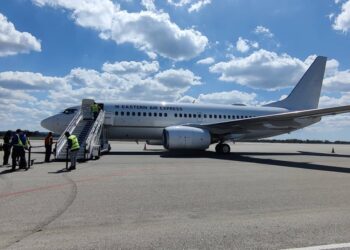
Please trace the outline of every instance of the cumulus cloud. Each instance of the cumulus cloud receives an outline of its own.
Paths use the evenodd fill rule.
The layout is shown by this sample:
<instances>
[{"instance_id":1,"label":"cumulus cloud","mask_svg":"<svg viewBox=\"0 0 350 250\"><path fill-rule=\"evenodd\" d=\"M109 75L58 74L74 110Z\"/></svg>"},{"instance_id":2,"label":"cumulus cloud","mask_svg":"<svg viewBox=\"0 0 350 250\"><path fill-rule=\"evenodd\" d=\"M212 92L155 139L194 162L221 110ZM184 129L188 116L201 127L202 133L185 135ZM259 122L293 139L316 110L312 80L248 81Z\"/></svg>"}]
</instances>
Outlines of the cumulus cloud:
<instances>
[{"instance_id":1,"label":"cumulus cloud","mask_svg":"<svg viewBox=\"0 0 350 250\"><path fill-rule=\"evenodd\" d=\"M194 11L198 12L200 9L207 5L211 3L211 0L167 0L168 3L174 6L179 7L187 7L188 12L190 12L190 13Z\"/></svg>"},{"instance_id":2,"label":"cumulus cloud","mask_svg":"<svg viewBox=\"0 0 350 250\"><path fill-rule=\"evenodd\" d=\"M38 90L49 89L62 88L65 86L65 82L62 78L56 77L43 76L43 75L39 73L27 72L20 72L9 71L5 72L0 72L0 86L7 89L22 90L24 89L29 90Z\"/></svg>"},{"instance_id":3,"label":"cumulus cloud","mask_svg":"<svg viewBox=\"0 0 350 250\"><path fill-rule=\"evenodd\" d=\"M261 26L257 26L254 31L255 34L260 34L270 38L274 37L274 35L269 29L265 27L260 25Z\"/></svg>"},{"instance_id":4,"label":"cumulus cloud","mask_svg":"<svg viewBox=\"0 0 350 250\"><path fill-rule=\"evenodd\" d=\"M142 0L141 3L146 9L147 10L152 11L156 11L156 7L154 1L155 0Z\"/></svg>"},{"instance_id":5,"label":"cumulus cloud","mask_svg":"<svg viewBox=\"0 0 350 250\"><path fill-rule=\"evenodd\" d=\"M122 75L125 74L129 75L130 74L138 74L139 76L143 76L151 74L159 71L159 63L156 61L149 62L147 61L135 62L137 61L120 61L122 62L108 63L104 63L102 67L102 70L106 72Z\"/></svg>"},{"instance_id":6,"label":"cumulus cloud","mask_svg":"<svg viewBox=\"0 0 350 250\"><path fill-rule=\"evenodd\" d=\"M4 15L0 13L0 57L15 55L21 53L29 53L30 51L34 51L41 52L41 45L40 41L35 38L34 36L27 32L21 32L16 29L13 23L7 20L7 19Z\"/></svg>"},{"instance_id":7,"label":"cumulus cloud","mask_svg":"<svg viewBox=\"0 0 350 250\"><path fill-rule=\"evenodd\" d=\"M257 104L256 97L257 95L254 93L248 93L234 90L232 91L217 92L206 94L201 94L196 98L195 98L191 96L185 96L181 97L178 101L180 102L189 103L203 103L224 104L238 104L255 105Z\"/></svg>"},{"instance_id":8,"label":"cumulus cloud","mask_svg":"<svg viewBox=\"0 0 350 250\"><path fill-rule=\"evenodd\" d=\"M215 60L213 57L208 57L197 61L196 63L199 64L203 64L207 65L212 64L216 61Z\"/></svg>"},{"instance_id":9,"label":"cumulus cloud","mask_svg":"<svg viewBox=\"0 0 350 250\"><path fill-rule=\"evenodd\" d=\"M230 61L217 63L210 67L210 72L220 74L220 80L229 82L233 82L254 88L259 88L272 90L296 84L305 71L307 67L304 62L297 58L292 57L286 54L279 54L261 49L254 52L246 57L233 57Z\"/></svg>"},{"instance_id":10,"label":"cumulus cloud","mask_svg":"<svg viewBox=\"0 0 350 250\"><path fill-rule=\"evenodd\" d=\"M211 0L200 0L194 3L188 8L188 12L190 12L190 13L194 11L198 12L200 9L207 5L211 3Z\"/></svg>"},{"instance_id":11,"label":"cumulus cloud","mask_svg":"<svg viewBox=\"0 0 350 250\"><path fill-rule=\"evenodd\" d=\"M238 52L244 53L248 52L251 48L258 48L259 46L259 44L257 42L251 41L247 39L243 39L242 37L239 37L236 43L236 48Z\"/></svg>"},{"instance_id":12,"label":"cumulus cloud","mask_svg":"<svg viewBox=\"0 0 350 250\"><path fill-rule=\"evenodd\" d=\"M188 60L200 54L206 47L208 43L208 38L192 28L182 29L170 20L170 16L165 12L144 11L132 13L120 9L119 5L114 3L110 0L79 0L75 1L57 0L31 0L39 6L49 6L66 9L72 12L72 17L76 24L83 27L95 29L99 32L102 39L109 39L114 41L118 44L129 43L133 44L138 49L143 51L153 59L158 55L175 60ZM153 9L152 5L153 1L144 1L143 4L149 9Z\"/></svg>"},{"instance_id":13,"label":"cumulus cloud","mask_svg":"<svg viewBox=\"0 0 350 250\"><path fill-rule=\"evenodd\" d=\"M350 0L347 0L347 1L343 3L341 9L341 13L339 14L335 17L333 25L333 29L338 30L344 32L348 32L350 28ZM338 3L340 2L335 2Z\"/></svg>"}]
</instances>

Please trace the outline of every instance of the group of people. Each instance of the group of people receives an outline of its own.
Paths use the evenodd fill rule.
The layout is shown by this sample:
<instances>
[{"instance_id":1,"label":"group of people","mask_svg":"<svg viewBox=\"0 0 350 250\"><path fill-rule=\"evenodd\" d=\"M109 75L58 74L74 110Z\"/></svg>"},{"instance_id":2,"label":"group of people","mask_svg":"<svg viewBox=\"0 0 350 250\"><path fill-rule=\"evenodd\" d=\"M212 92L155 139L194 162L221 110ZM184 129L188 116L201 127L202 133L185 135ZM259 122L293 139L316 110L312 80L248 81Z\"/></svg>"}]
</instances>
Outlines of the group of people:
<instances>
[{"instance_id":1,"label":"group of people","mask_svg":"<svg viewBox=\"0 0 350 250\"><path fill-rule=\"evenodd\" d=\"M8 165L8 163L10 155L11 155L12 161L12 170L15 170L18 162L19 168L23 169L27 169L27 162L25 156L25 150L27 150L31 147L29 139L27 134L20 129L17 129L15 133L11 132L10 130L6 132L3 139L4 139L3 149L4 151L3 161L3 165ZM11 148L12 150L12 156L11 153Z\"/></svg>"},{"instance_id":2,"label":"group of people","mask_svg":"<svg viewBox=\"0 0 350 250\"><path fill-rule=\"evenodd\" d=\"M27 133L23 132L21 129L17 129L15 133L9 130L5 134L3 138L3 149L4 153L3 158L3 166L9 165L10 154L12 159L12 170L15 171L17 164L20 169L27 169L27 163L25 155L25 150L29 150L31 146ZM68 148L70 151L71 166L70 166L69 170L72 170L76 168L77 154L80 148L80 146L77 137L74 135L70 135L70 133L66 131L65 135L68 141ZM45 162L50 162L50 158L52 153L52 147L54 143L53 138L52 132L49 132L44 141L45 145ZM11 155L11 149L13 154Z\"/></svg>"}]
</instances>

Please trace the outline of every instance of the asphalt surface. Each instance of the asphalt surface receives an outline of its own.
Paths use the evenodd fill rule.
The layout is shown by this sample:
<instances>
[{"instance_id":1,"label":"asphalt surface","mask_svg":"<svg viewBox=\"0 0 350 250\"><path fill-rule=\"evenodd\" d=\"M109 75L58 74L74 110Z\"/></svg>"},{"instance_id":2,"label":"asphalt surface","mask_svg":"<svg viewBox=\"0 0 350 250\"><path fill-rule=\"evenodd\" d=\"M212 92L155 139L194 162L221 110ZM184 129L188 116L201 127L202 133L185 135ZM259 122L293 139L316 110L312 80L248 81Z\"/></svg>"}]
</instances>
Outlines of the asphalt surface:
<instances>
[{"instance_id":1,"label":"asphalt surface","mask_svg":"<svg viewBox=\"0 0 350 250\"><path fill-rule=\"evenodd\" d=\"M11 172L8 167L0 166L0 249L278 249L350 242L350 146L242 143L232 145L232 153L228 156L217 156L212 148L206 153L169 153L156 146L149 146L145 152L143 144L112 142L112 152L99 160L78 164L77 170L70 172L60 171L65 167L63 162L42 163L44 157L43 148L35 148L35 164L31 170ZM330 153L334 146L335 154Z\"/></svg>"}]
</instances>

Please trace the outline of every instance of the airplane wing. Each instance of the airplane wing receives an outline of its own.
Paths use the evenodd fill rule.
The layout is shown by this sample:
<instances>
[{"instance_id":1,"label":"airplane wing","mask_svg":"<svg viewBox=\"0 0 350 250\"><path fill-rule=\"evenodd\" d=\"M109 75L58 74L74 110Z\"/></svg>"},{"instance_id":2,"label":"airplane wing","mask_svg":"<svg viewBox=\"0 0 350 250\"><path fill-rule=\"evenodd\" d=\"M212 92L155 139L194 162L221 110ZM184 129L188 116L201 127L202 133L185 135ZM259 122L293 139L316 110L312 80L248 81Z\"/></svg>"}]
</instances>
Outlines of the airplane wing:
<instances>
[{"instance_id":1,"label":"airplane wing","mask_svg":"<svg viewBox=\"0 0 350 250\"><path fill-rule=\"evenodd\" d=\"M307 121L313 120L318 121L322 116L333 115L350 112L350 105L342 106L329 108L294 111L276 114L249 118L216 123L199 124L187 124L187 126L202 128L209 130L213 134L222 135L234 133L238 134L243 133L245 134L251 131L262 130L286 130L291 131L304 127L301 125Z\"/></svg>"}]
</instances>

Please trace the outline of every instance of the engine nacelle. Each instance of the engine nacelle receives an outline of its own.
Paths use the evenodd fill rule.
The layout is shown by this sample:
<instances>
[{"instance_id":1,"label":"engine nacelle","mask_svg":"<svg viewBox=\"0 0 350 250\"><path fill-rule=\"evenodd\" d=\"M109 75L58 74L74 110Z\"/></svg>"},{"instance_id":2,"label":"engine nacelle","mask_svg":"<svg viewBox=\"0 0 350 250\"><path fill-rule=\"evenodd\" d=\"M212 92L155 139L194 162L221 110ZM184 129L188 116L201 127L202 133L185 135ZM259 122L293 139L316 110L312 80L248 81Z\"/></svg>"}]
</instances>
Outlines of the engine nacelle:
<instances>
[{"instance_id":1,"label":"engine nacelle","mask_svg":"<svg viewBox=\"0 0 350 250\"><path fill-rule=\"evenodd\" d=\"M149 145L163 145L163 140L146 140L146 144Z\"/></svg>"},{"instance_id":2,"label":"engine nacelle","mask_svg":"<svg viewBox=\"0 0 350 250\"><path fill-rule=\"evenodd\" d=\"M206 149L210 146L211 142L211 137L210 132L204 129L184 126L171 126L163 129L163 145L165 148L170 150L175 149L187 149L202 150Z\"/></svg>"}]
</instances>

